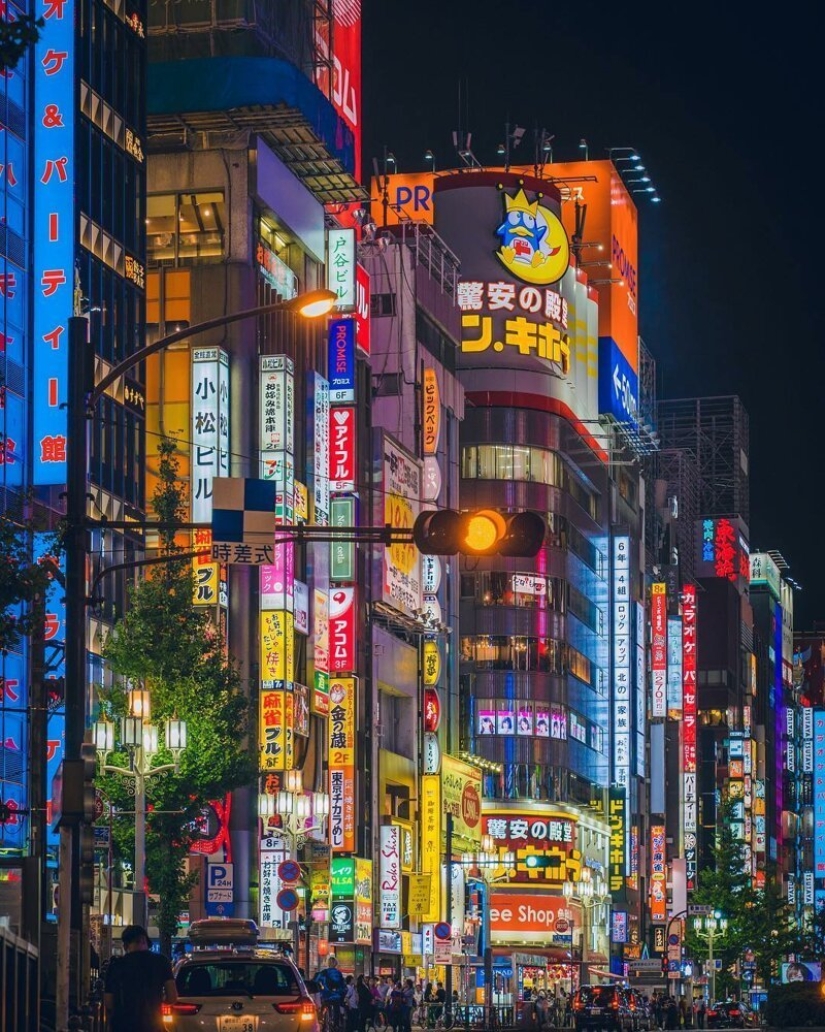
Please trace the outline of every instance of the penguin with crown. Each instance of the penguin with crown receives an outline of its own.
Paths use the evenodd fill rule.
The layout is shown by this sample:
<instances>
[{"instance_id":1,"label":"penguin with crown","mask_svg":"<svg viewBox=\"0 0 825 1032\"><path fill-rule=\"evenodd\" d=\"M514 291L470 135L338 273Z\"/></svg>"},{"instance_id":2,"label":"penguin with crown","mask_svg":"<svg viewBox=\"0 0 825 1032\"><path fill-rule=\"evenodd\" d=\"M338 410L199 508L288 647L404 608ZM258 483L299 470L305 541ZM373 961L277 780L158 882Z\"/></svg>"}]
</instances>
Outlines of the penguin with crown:
<instances>
[{"instance_id":1,"label":"penguin with crown","mask_svg":"<svg viewBox=\"0 0 825 1032\"><path fill-rule=\"evenodd\" d=\"M543 284L554 283L562 277L569 264L569 244L562 223L554 213L540 203L541 195L531 203L521 185L515 195L504 194L505 219L495 231L501 243L497 256L504 266L516 277L530 283Z\"/></svg>"}]
</instances>

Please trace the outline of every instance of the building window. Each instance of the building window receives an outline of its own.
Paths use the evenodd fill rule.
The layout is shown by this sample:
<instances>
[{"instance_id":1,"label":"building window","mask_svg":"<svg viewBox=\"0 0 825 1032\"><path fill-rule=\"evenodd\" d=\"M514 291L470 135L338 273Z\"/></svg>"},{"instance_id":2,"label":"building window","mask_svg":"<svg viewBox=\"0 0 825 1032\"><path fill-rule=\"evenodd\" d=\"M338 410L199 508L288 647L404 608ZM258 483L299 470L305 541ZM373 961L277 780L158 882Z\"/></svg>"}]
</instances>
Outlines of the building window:
<instances>
[{"instance_id":1,"label":"building window","mask_svg":"<svg viewBox=\"0 0 825 1032\"><path fill-rule=\"evenodd\" d=\"M147 262L151 265L181 265L220 261L225 259L226 215L223 191L197 191L174 194L150 195L147 200Z\"/></svg>"},{"instance_id":2,"label":"building window","mask_svg":"<svg viewBox=\"0 0 825 1032\"><path fill-rule=\"evenodd\" d=\"M510 636L480 635L461 638L461 661L474 663L477 669L496 670L537 671L561 675L565 672L565 657L568 648L564 642L553 639L522 636Z\"/></svg>"}]
</instances>

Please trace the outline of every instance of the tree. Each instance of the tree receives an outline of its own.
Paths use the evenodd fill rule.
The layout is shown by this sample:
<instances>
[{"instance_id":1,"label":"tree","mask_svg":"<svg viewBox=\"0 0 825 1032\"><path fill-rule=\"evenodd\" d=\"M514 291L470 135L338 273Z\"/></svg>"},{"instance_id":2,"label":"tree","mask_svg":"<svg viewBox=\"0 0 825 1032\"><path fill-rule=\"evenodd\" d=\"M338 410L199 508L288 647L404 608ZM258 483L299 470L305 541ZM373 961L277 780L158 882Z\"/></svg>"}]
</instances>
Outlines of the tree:
<instances>
[{"instance_id":1,"label":"tree","mask_svg":"<svg viewBox=\"0 0 825 1032\"><path fill-rule=\"evenodd\" d=\"M251 783L256 770L246 746L250 714L250 703L241 690L237 669L225 657L224 642L206 612L193 606L194 582L190 559L176 558L175 531L180 522L183 506L174 441L164 437L159 448L159 478L153 504L162 526L159 562L131 591L126 616L115 625L102 650L115 675L123 680L111 691L103 694L106 707L113 716L124 715L127 705L124 683L142 682L150 693L153 723L162 724L173 716L187 721L188 744L174 773L147 779L147 807L147 811L146 867L150 891L160 896L158 920L164 949L169 952L181 909L185 910L192 881L185 873L184 861L198 835L198 814L205 805L235 788ZM127 789L117 775L100 779L105 793L117 805L129 809ZM134 829L132 820L119 826L115 839L119 849L129 850L133 844ZM156 766L171 762L170 753L162 747L153 761ZM114 760L121 765L127 758L122 754Z\"/></svg>"},{"instance_id":2,"label":"tree","mask_svg":"<svg viewBox=\"0 0 825 1032\"><path fill-rule=\"evenodd\" d=\"M734 801L724 798L717 814L717 834L712 850L713 863L700 870L698 887L691 898L691 903L708 905L727 920L726 931L715 933L713 941L714 957L722 960L722 969L715 980L719 997L732 990L739 991L735 970L746 950L754 951L758 973L767 985L780 959L794 950L795 935L789 926L787 906L778 889L774 871L767 871L765 889L755 890L751 874L744 864L743 843L735 836ZM708 939L695 933L692 918L687 918L686 947L695 960L706 957L708 950Z\"/></svg>"},{"instance_id":3,"label":"tree","mask_svg":"<svg viewBox=\"0 0 825 1032\"><path fill-rule=\"evenodd\" d=\"M34 604L43 598L54 571L52 565L32 556L32 536L39 527L23 503L0 514L0 654L16 648L22 638L36 631L38 622L42 618ZM56 542L50 541L48 551L57 551Z\"/></svg>"},{"instance_id":4,"label":"tree","mask_svg":"<svg viewBox=\"0 0 825 1032\"><path fill-rule=\"evenodd\" d=\"M12 21L6 18L0 18L0 70L13 70L17 65L29 47L35 44L40 38L40 29L44 28L46 22L42 17L36 19L32 16L23 14Z\"/></svg>"}]
</instances>

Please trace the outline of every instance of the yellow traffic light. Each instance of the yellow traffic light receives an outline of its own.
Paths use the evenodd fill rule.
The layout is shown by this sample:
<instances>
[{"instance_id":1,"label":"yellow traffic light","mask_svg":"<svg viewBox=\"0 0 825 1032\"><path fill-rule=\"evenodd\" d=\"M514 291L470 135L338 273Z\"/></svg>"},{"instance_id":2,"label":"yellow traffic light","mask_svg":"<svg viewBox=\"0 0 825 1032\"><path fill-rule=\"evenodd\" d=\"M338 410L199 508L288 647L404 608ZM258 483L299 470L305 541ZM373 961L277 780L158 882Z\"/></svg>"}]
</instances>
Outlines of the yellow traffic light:
<instances>
[{"instance_id":1,"label":"yellow traffic light","mask_svg":"<svg viewBox=\"0 0 825 1032\"><path fill-rule=\"evenodd\" d=\"M487 554L497 551L496 546L503 538L506 532L506 523L501 514L494 510L478 510L467 515L463 525L463 546L460 551L466 550L476 554Z\"/></svg>"}]
</instances>

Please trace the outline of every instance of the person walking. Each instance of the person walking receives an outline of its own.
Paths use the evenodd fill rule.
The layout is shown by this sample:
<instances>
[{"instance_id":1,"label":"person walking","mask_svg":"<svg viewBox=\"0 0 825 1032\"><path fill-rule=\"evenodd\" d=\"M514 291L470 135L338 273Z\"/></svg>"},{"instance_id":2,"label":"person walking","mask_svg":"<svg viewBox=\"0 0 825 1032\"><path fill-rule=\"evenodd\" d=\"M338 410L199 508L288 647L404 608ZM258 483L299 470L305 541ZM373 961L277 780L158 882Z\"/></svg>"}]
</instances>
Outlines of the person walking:
<instances>
[{"instance_id":1,"label":"person walking","mask_svg":"<svg viewBox=\"0 0 825 1032\"><path fill-rule=\"evenodd\" d=\"M108 965L104 989L104 1002L110 1032L164 1032L162 1013L162 1002L175 1004L178 997L170 960L161 954L151 952L147 930L139 925L130 925L124 928L121 939L124 950L123 956L115 959Z\"/></svg>"},{"instance_id":2,"label":"person walking","mask_svg":"<svg viewBox=\"0 0 825 1032\"><path fill-rule=\"evenodd\" d=\"M359 974L356 983L356 992L358 1012L358 1032L366 1032L367 1025L372 1021L373 1011L373 999L371 990L363 974Z\"/></svg>"}]
</instances>

